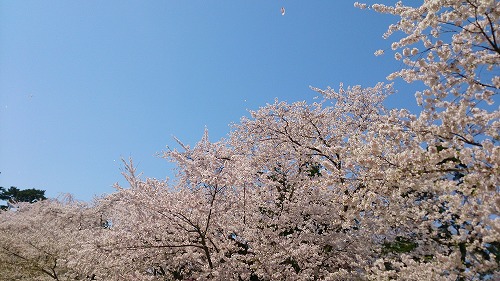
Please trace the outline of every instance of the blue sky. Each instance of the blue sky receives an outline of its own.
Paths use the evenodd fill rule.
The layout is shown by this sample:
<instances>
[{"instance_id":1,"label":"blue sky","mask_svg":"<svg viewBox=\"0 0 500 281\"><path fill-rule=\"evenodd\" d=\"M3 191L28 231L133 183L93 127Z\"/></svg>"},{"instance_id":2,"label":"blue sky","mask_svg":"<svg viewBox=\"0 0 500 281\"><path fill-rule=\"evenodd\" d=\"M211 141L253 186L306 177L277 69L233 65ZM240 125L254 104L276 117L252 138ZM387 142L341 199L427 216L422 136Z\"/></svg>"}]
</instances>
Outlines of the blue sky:
<instances>
[{"instance_id":1,"label":"blue sky","mask_svg":"<svg viewBox=\"0 0 500 281\"><path fill-rule=\"evenodd\" d=\"M374 50L388 48L390 41L382 39L382 34L395 18L353 8L354 1L314 0L165 0L161 1L63 0L26 1L0 0L0 186L45 189L51 198L65 192L73 193L78 199L89 200L95 195L113 192L112 183L122 182L120 158L132 157L145 176L160 178L173 175L170 164L154 156L168 145L175 147L174 135L187 144L196 144L207 126L212 141L228 135L230 122L237 122L247 111L273 102L275 98L288 101L308 100L315 95L308 86L337 88L339 84L373 86L400 65L390 55L374 57ZM402 82L396 84L400 92L389 100L388 107L408 107L414 104L413 91ZM286 15L282 16L279 9L286 7Z\"/></svg>"}]
</instances>

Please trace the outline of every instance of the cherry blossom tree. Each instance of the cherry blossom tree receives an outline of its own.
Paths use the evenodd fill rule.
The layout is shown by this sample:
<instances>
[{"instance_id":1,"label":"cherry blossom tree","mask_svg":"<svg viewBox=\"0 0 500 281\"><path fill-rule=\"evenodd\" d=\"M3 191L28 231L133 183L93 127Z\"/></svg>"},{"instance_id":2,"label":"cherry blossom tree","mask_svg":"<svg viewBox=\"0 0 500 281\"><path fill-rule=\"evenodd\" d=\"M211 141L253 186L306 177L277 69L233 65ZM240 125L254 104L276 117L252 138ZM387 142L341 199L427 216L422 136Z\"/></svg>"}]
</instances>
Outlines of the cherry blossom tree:
<instances>
[{"instance_id":1,"label":"cherry blossom tree","mask_svg":"<svg viewBox=\"0 0 500 281\"><path fill-rule=\"evenodd\" d=\"M49 199L33 203L18 203L14 209L1 211L0 216L0 269L1 273L0 280L89 280L92 275L87 273L85 269L93 270L80 261L80 257L90 254L88 245L92 240L93 233L102 228L98 216L85 204L75 201L69 196L59 200ZM89 256L86 256L84 260L89 260Z\"/></svg>"},{"instance_id":2,"label":"cherry blossom tree","mask_svg":"<svg viewBox=\"0 0 500 281\"><path fill-rule=\"evenodd\" d=\"M500 54L498 45L500 4L496 1L425 1L422 5L415 7L404 5L401 0L393 6L377 4L369 6L378 12L391 14L401 18L396 24L391 25L384 37L388 37L399 32L403 34L402 38L392 44L396 60L402 60L406 67L390 75L389 79L400 77L408 82L421 81L427 88L416 94L417 102L424 107L417 118L409 117L408 130L419 145L398 155L404 162L392 162L403 173L395 186L401 188L401 184L412 187L400 193L404 199L411 198L414 211L425 220L413 233L414 240L405 240L409 250L380 259L373 269L374 276L383 276L401 279L421 279L427 277L464 280L468 279L498 278L499 258L499 212L498 208L499 176L499 110L492 107L499 92L499 72ZM356 3L358 7L367 9L368 5Z\"/></svg>"},{"instance_id":3,"label":"cherry blossom tree","mask_svg":"<svg viewBox=\"0 0 500 281\"><path fill-rule=\"evenodd\" d=\"M125 177L130 185L129 189L116 186L119 191L103 199L101 208L112 218L112 226L105 235L98 247L101 252L108 255L108 262L100 276L106 276L106 280L141 279L163 280L167 278L181 280L189 278L202 279L226 279L237 279L237 272L232 267L232 263L228 262L232 253L240 250L234 236L239 226L240 216L241 195L234 187L237 178L232 172L231 163L226 159L229 155L226 146L222 143L209 143L207 132L202 140L192 149L184 145L185 152L171 151L165 153L165 157L177 162L179 166L179 181L177 186L170 186L167 182L154 179L141 180L131 162L127 163Z\"/></svg>"},{"instance_id":4,"label":"cherry blossom tree","mask_svg":"<svg viewBox=\"0 0 500 281\"><path fill-rule=\"evenodd\" d=\"M370 129L373 123L378 123L385 110L381 103L392 87L380 84L374 88L364 89L358 86L346 89L321 91L325 98L325 102L308 105L304 102L289 104L281 102L266 106L255 112L251 112L252 119L244 118L232 134L232 143L251 162L254 172L246 178L251 179L246 185L259 198L255 212L259 214L252 240L262 254L258 257L264 272L262 280L309 278L323 279L352 277L357 274L372 255L373 235L368 226L378 219L367 214L369 210L359 201L365 198L374 198L375 194L363 185L362 175L356 171L352 152L357 144L352 141ZM334 104L327 106L328 101Z\"/></svg>"}]
</instances>

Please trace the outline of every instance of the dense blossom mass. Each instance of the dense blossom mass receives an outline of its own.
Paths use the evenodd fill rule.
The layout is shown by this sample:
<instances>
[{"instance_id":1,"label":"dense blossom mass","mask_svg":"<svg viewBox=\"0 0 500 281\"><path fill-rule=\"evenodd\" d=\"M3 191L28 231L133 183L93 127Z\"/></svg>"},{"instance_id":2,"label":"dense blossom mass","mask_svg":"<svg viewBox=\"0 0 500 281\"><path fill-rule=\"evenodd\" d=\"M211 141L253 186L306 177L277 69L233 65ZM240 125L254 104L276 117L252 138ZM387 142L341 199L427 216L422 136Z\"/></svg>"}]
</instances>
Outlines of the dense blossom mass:
<instances>
[{"instance_id":1,"label":"dense blossom mass","mask_svg":"<svg viewBox=\"0 0 500 281\"><path fill-rule=\"evenodd\" d=\"M341 86L337 89L313 89L321 97L317 103L275 101L252 112L235 125L227 139L211 142L207 131L194 148L179 141L181 149L166 150L162 157L177 164L177 179L173 182L141 177L131 160L124 162L127 187L116 185L116 191L88 205L69 199L20 204L0 214L0 280L390 280L500 280L500 112L497 105L500 85L500 2L493 0L424 0L420 6L408 6L401 1L392 5L354 3L358 7L396 16L399 20L390 26L384 38L398 37L389 50L376 51L377 56L393 52L395 59L403 62L401 70L389 74L388 78L422 83L422 90L414 94L421 112L412 113L404 109L384 108L385 97L394 93L392 85L380 83L370 88Z\"/></svg>"}]
</instances>

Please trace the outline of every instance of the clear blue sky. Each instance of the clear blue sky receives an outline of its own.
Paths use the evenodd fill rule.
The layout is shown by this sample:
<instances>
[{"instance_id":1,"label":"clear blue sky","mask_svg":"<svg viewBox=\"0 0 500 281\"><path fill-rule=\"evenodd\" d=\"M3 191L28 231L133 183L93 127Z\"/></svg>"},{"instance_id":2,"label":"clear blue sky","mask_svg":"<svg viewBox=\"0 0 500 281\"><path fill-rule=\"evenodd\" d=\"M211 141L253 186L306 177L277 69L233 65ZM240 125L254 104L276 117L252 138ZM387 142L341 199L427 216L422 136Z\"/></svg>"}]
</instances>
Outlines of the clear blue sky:
<instances>
[{"instance_id":1,"label":"clear blue sky","mask_svg":"<svg viewBox=\"0 0 500 281\"><path fill-rule=\"evenodd\" d=\"M145 176L160 178L173 175L170 164L154 156L168 145L176 147L173 135L188 144L196 144L207 126L213 141L228 135L230 122L238 122L247 111L272 102L276 97L290 102L309 99L316 94L308 86L337 88L338 84L372 86L399 66L390 55L375 57L373 51L390 46L390 41L381 38L392 18L369 11L356 10L350 0L176 0L148 1L76 0L40 1L0 0L0 186L45 189L51 198L65 191L74 194L78 199L89 200L95 195L113 192L112 183L122 180L120 159L131 156ZM406 107L414 104L414 96L404 83L397 83L400 93L390 99L388 107ZM282 16L279 9L286 7L286 15Z\"/></svg>"}]
</instances>

